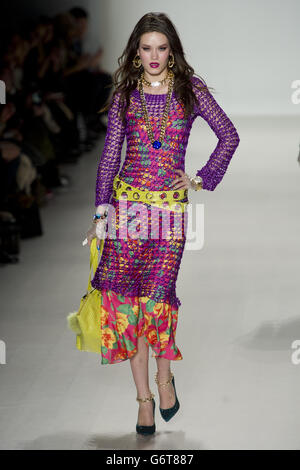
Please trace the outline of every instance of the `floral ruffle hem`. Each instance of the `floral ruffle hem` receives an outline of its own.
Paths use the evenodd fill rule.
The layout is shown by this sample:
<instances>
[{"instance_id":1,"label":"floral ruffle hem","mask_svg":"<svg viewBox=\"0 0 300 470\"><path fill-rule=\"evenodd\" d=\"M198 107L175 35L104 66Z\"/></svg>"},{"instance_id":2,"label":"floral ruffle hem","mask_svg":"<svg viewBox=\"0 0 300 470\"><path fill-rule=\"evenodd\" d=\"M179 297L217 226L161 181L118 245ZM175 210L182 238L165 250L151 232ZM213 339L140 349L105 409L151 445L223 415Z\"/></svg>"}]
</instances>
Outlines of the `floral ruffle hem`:
<instances>
[{"instance_id":1,"label":"floral ruffle hem","mask_svg":"<svg viewBox=\"0 0 300 470\"><path fill-rule=\"evenodd\" d=\"M118 363L131 358L136 354L138 337L144 336L145 343L152 348L152 357L163 357L170 360L182 360L182 355L175 342L175 338L178 319L178 310L169 304L161 302L159 304L148 297L130 297L119 294L111 290L100 290L100 297L101 321L101 332L102 336L101 345L101 364L109 364Z\"/></svg>"}]
</instances>

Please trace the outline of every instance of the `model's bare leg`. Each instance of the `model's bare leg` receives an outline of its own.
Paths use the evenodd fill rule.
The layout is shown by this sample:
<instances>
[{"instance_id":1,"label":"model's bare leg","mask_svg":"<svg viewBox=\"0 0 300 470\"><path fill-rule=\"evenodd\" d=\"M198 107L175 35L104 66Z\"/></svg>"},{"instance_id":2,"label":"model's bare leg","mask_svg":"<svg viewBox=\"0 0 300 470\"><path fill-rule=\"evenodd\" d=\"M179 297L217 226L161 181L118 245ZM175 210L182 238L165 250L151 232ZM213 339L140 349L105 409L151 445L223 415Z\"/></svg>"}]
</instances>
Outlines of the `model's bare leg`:
<instances>
[{"instance_id":1,"label":"model's bare leg","mask_svg":"<svg viewBox=\"0 0 300 470\"><path fill-rule=\"evenodd\" d=\"M145 340L143 336L138 337L137 347L137 351L135 355L130 359L130 363L133 375L134 380L137 390L137 397L143 398L150 397L149 378L148 366L149 358L149 346L145 342ZM153 400L145 402L135 402L139 404L138 419L138 425L150 426L154 424L153 415Z\"/></svg>"},{"instance_id":2,"label":"model's bare leg","mask_svg":"<svg viewBox=\"0 0 300 470\"><path fill-rule=\"evenodd\" d=\"M164 409L174 406L176 400L174 388L171 382L168 384L163 386L161 385L157 385L157 389L159 393L160 401L160 407ZM171 361L162 357L156 358L158 375L158 381L163 383L170 379L171 375L170 364Z\"/></svg>"}]
</instances>

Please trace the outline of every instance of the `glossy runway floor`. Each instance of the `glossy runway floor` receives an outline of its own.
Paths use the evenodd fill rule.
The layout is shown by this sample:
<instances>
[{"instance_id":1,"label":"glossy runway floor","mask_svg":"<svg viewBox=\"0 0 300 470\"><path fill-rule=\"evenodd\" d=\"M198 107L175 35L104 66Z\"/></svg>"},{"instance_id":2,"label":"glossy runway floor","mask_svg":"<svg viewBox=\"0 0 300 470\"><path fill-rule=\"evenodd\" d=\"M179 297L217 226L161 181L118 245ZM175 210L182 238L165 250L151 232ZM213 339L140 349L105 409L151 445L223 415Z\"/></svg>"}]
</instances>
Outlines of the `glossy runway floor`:
<instances>
[{"instance_id":1,"label":"glossy runway floor","mask_svg":"<svg viewBox=\"0 0 300 470\"><path fill-rule=\"evenodd\" d=\"M184 360L171 363L181 408L169 423L164 423L156 407L156 435L146 439L135 434L138 405L129 361L112 365L101 365L99 355L77 351L75 347L75 337L66 325L66 315L77 308L87 285L89 256L88 248L80 246L94 211L94 191L96 168L103 142L91 153L83 157L77 165L65 167L63 171L71 176L73 184L68 192L59 194L41 211L45 236L21 242L20 264L1 268L1 311L0 338L6 344L6 364L0 365L0 449L300 449L300 438L298 425L300 418L300 356L291 346L296 339L300 345L299 261L300 257L300 168L297 159L300 131L297 119L233 118L240 135L240 145L222 182L214 192L189 192L190 201L204 207L204 244L196 249L194 241L185 250L177 284L177 291L181 301L176 339ZM186 171L192 174L204 164L217 142L216 137L204 122L193 128L186 158ZM149 354L150 386L158 404L158 393L154 379L156 361Z\"/></svg>"}]
</instances>

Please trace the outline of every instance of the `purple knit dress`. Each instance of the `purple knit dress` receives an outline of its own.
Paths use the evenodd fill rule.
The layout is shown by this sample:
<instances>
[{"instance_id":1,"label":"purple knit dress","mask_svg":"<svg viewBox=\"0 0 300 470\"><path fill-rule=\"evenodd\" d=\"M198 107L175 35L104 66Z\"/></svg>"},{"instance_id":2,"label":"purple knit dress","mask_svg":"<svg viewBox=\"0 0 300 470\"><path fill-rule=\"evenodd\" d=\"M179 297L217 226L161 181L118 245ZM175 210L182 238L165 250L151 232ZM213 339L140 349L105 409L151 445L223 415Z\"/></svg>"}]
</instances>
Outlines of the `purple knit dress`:
<instances>
[{"instance_id":1,"label":"purple knit dress","mask_svg":"<svg viewBox=\"0 0 300 470\"><path fill-rule=\"evenodd\" d=\"M203 180L203 189L213 191L223 178L229 163L239 143L239 138L236 128L209 91L194 89L197 99L197 104L189 117L185 119L182 107L173 92L164 140L160 149L153 148L148 136L142 110L140 94L137 88L132 92L126 116L126 124L122 123L120 115L120 94L116 95L108 114L108 126L103 149L97 172L95 206L110 203L116 214L116 237L107 236L100 261L91 285L101 291L102 364L120 362L133 356L137 350L137 337L144 336L146 343L152 347L153 357L164 357L171 360L182 360L182 355L175 342L175 337L180 301L176 294L176 282L186 239L184 227L187 223L187 216L182 227L182 238L176 237L176 225L171 212L171 235L169 239L160 237L156 238L120 238L119 233L120 222L119 201L113 197L114 179L117 175L128 184L143 190L175 190L169 184L180 175L173 170L178 169L185 171L185 155L190 133L194 120L199 116L205 119L218 138L218 143L207 162L197 173ZM159 139L160 123L168 94L157 95L145 93L146 104L151 125L155 139ZM125 160L120 170L122 146L126 135L127 145ZM203 84L199 78L194 76L191 80L193 84ZM127 201L127 211L134 205L136 201ZM150 216L143 220L145 225L150 224ZM144 203L147 208L152 207Z\"/></svg>"}]
</instances>

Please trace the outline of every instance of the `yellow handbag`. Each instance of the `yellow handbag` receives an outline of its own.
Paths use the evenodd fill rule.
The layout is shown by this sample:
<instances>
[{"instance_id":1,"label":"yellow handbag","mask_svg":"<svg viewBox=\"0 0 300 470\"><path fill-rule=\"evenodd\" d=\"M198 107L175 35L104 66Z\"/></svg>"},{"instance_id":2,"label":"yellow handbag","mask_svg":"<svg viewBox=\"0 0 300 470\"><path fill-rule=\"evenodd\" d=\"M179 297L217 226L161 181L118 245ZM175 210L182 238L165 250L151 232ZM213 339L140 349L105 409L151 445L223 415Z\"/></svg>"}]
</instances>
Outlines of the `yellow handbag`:
<instances>
[{"instance_id":1,"label":"yellow handbag","mask_svg":"<svg viewBox=\"0 0 300 470\"><path fill-rule=\"evenodd\" d=\"M79 309L77 312L72 312L68 314L67 319L68 326L76 335L76 347L81 351L85 351L99 353L101 354L101 299L102 299L100 291L92 287L91 282L91 276L92 268L94 273L95 273L98 263L97 239L93 238L90 248L90 269L87 292L82 296ZM105 238L100 240L100 259L102 254Z\"/></svg>"}]
</instances>

